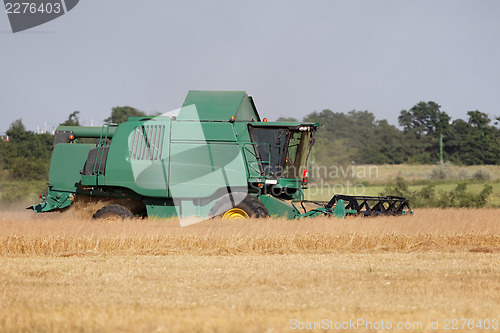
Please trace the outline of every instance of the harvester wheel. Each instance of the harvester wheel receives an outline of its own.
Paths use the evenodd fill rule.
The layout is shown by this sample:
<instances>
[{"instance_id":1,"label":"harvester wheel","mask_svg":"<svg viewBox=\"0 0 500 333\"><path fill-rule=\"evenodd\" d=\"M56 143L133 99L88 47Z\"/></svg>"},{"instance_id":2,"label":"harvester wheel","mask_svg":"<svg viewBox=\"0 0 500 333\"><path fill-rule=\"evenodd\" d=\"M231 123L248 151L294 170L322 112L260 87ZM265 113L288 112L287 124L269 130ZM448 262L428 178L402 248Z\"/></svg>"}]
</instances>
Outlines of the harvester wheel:
<instances>
[{"instance_id":1,"label":"harvester wheel","mask_svg":"<svg viewBox=\"0 0 500 333\"><path fill-rule=\"evenodd\" d=\"M127 208L121 205L116 204L113 204L105 206L104 207L100 209L93 215L93 219L103 219L101 220L110 219L122 219L120 220L133 218L133 213Z\"/></svg>"},{"instance_id":2,"label":"harvester wheel","mask_svg":"<svg viewBox=\"0 0 500 333\"><path fill-rule=\"evenodd\" d=\"M213 217L220 216L224 219L235 219L258 218L264 218L270 216L268 211L260 200L253 196L242 193L235 193L234 195L233 201L230 200L229 195L224 196L217 201L212 208L209 215ZM231 202L235 202L237 204L232 204Z\"/></svg>"},{"instance_id":3,"label":"harvester wheel","mask_svg":"<svg viewBox=\"0 0 500 333\"><path fill-rule=\"evenodd\" d=\"M231 209L230 209L223 214L222 219L242 219L249 218L249 216L243 209L237 208L233 208Z\"/></svg>"}]
</instances>

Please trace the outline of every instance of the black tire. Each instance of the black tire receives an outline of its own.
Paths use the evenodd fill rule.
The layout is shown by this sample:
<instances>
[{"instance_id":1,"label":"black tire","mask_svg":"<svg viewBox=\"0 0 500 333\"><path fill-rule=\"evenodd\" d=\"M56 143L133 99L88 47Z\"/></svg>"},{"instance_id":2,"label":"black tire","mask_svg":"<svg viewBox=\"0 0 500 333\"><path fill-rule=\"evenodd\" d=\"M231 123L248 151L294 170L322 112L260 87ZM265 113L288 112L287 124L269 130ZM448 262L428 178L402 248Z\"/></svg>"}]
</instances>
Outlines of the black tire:
<instances>
[{"instance_id":1,"label":"black tire","mask_svg":"<svg viewBox=\"0 0 500 333\"><path fill-rule=\"evenodd\" d=\"M121 220L126 219L130 219L134 216L132 212L127 208L121 205L116 204L112 204L110 205L104 206L104 207L100 209L93 215L93 219L106 219L110 218L121 219Z\"/></svg>"},{"instance_id":2,"label":"black tire","mask_svg":"<svg viewBox=\"0 0 500 333\"><path fill-rule=\"evenodd\" d=\"M232 209L241 209L247 214L249 218L264 218L269 217L269 213L262 202L255 197L244 193L232 193L224 196L219 199L210 210L209 215L211 217L223 216L227 212Z\"/></svg>"}]
</instances>

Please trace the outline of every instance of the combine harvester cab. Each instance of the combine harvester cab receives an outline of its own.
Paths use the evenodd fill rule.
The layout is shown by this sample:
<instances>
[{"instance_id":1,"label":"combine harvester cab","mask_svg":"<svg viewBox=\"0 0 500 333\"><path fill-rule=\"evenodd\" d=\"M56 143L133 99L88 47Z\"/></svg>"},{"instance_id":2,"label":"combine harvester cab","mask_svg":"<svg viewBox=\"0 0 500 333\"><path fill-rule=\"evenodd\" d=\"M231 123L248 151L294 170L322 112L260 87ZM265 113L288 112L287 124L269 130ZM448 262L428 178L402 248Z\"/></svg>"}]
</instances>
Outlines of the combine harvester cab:
<instances>
[{"instance_id":1,"label":"combine harvester cab","mask_svg":"<svg viewBox=\"0 0 500 333\"><path fill-rule=\"evenodd\" d=\"M76 200L100 203L102 208L95 212L94 218L146 216L167 217L178 217L187 224L213 217L239 218L276 216L290 219L323 215L345 216L353 214L367 216L384 215L401 215L411 211L407 199L394 197L360 197L336 195L328 202L304 201L303 190L307 188L307 159L314 142L314 136L319 124L311 123L268 122L265 118L261 120L251 97L244 92L189 91L182 107L178 111L155 117L131 117L121 125L107 124L102 127L58 127L54 139L54 148L50 165L48 191L40 204L28 207L36 212L64 210ZM314 209L305 209L313 203Z\"/></svg>"}]
</instances>

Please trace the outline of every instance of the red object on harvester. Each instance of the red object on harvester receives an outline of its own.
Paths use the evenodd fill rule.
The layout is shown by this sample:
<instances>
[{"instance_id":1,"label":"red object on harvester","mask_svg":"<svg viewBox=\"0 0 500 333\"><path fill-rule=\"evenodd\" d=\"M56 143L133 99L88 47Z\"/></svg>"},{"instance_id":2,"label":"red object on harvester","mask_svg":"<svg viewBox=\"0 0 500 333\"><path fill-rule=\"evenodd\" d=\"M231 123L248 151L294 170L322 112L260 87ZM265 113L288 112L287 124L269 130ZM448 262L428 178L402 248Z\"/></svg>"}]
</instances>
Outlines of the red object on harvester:
<instances>
[{"instance_id":1,"label":"red object on harvester","mask_svg":"<svg viewBox=\"0 0 500 333\"><path fill-rule=\"evenodd\" d=\"M308 170L305 168L304 168L302 181L302 185L307 185L308 183Z\"/></svg>"}]
</instances>

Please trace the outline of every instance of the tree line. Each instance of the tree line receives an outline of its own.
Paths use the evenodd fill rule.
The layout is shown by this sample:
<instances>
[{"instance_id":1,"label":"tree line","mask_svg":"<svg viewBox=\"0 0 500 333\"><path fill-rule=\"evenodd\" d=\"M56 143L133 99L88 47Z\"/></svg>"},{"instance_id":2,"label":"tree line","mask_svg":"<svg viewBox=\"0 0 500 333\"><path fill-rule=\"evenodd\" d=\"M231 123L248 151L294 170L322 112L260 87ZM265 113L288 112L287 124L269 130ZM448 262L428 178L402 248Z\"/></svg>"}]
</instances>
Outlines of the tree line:
<instances>
[{"instance_id":1,"label":"tree line","mask_svg":"<svg viewBox=\"0 0 500 333\"><path fill-rule=\"evenodd\" d=\"M320 112L314 112L304 117L303 121L323 123L322 127L318 130L316 142L312 158L316 164L325 165L368 164L433 164L440 161L440 143L442 135L444 161L460 165L493 165L500 164L500 130L498 126L500 117L492 119L486 114L477 110L467 112L468 119L464 120L460 119L453 120L436 102L420 102L408 110L402 110L398 118L399 128L390 124L385 120L376 120L373 113L366 111L358 111L354 110L347 113L334 112L330 110L324 110Z\"/></svg>"},{"instance_id":2,"label":"tree line","mask_svg":"<svg viewBox=\"0 0 500 333\"><path fill-rule=\"evenodd\" d=\"M21 119L17 119L11 125L0 142L0 181L4 179L23 180L44 180L48 179L48 173L53 144L54 137L51 133L36 134L26 129ZM110 116L104 120L105 122L120 123L126 121L129 116L146 116L144 112L129 106L120 107L118 106L113 108ZM80 126L79 111L73 111L64 122L59 124L63 126Z\"/></svg>"},{"instance_id":3,"label":"tree line","mask_svg":"<svg viewBox=\"0 0 500 333\"><path fill-rule=\"evenodd\" d=\"M385 120L377 120L374 114L368 111L351 111L347 113L334 112L329 109L310 113L301 120L305 122L317 122L322 124L316 135L316 141L311 158L316 165L387 164L434 164L440 160L440 141L443 136L443 156L445 161L461 165L500 164L500 129L498 125L500 117L492 119L486 114L477 110L468 112L466 120L459 119L453 120L436 102L420 102L408 110L402 110L398 118L399 128L390 124ZM47 179L53 139L51 134L37 134L27 131L20 118L12 123L6 134L10 141L0 140L0 178L43 180ZM113 107L110 115L104 122L122 123L130 116L146 116L146 113L132 107ZM79 111L75 111L60 125L73 126L80 126ZM298 121L293 118L279 118L278 121Z\"/></svg>"}]
</instances>

